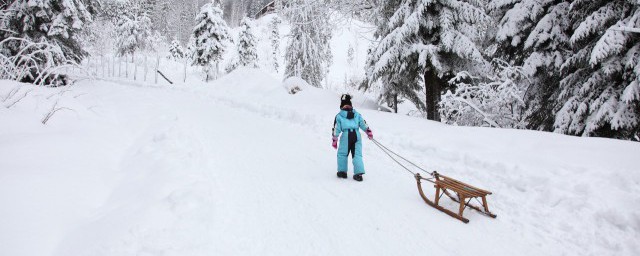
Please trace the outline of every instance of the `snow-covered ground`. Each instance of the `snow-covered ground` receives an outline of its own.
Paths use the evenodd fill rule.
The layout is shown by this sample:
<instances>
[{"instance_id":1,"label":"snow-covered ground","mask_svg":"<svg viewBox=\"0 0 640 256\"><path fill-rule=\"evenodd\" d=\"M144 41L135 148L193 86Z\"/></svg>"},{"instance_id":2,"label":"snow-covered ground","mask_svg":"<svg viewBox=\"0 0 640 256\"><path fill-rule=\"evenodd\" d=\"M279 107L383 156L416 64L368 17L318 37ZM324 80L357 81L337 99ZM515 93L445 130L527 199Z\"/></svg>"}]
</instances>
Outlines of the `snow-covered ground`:
<instances>
[{"instance_id":1,"label":"snow-covered ground","mask_svg":"<svg viewBox=\"0 0 640 256\"><path fill-rule=\"evenodd\" d=\"M374 103L357 96L353 103L364 115L379 141L425 167L495 192L488 199L491 210L499 216L495 220L468 210L465 215L471 222L466 225L426 205L418 195L414 179L368 141L364 141L365 182L337 179L335 153L329 144L332 120L338 109L339 95L332 91L308 88L294 95L287 94L280 79L259 70L241 69L207 85L194 79L189 84L153 85L121 80L85 80L66 88L41 88L0 80L0 255L418 255L640 255L640 143L606 139L572 137L543 132L449 126L421 119L377 111ZM41 121L56 102L59 109L44 126ZM16 87L20 90L7 101L4 96ZM444 200L446 205L455 209L455 204ZM25 98L9 107L26 92Z\"/></svg>"}]
</instances>

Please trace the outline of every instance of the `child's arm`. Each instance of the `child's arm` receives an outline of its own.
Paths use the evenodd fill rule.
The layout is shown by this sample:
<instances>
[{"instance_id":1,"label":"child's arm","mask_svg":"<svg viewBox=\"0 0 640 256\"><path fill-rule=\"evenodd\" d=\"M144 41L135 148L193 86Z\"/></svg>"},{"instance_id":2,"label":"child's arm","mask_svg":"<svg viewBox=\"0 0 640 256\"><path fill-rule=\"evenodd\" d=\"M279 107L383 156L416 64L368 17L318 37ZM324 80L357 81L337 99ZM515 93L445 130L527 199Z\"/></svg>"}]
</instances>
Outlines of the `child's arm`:
<instances>
[{"instance_id":1,"label":"child's arm","mask_svg":"<svg viewBox=\"0 0 640 256\"><path fill-rule=\"evenodd\" d=\"M338 116L336 114L336 117L334 119L334 125L332 129L332 136L334 137L338 137L341 133L342 131L340 122L337 120Z\"/></svg>"},{"instance_id":2,"label":"child's arm","mask_svg":"<svg viewBox=\"0 0 640 256\"><path fill-rule=\"evenodd\" d=\"M362 117L363 116L359 115L359 124L358 124L360 128L361 129L366 132L367 135L369 139L373 139L373 134L370 128L366 122Z\"/></svg>"},{"instance_id":3,"label":"child's arm","mask_svg":"<svg viewBox=\"0 0 640 256\"><path fill-rule=\"evenodd\" d=\"M359 117L358 124L360 129L363 129L361 130L365 131L369 130L369 127L365 120L363 119L361 115L357 116Z\"/></svg>"}]
</instances>

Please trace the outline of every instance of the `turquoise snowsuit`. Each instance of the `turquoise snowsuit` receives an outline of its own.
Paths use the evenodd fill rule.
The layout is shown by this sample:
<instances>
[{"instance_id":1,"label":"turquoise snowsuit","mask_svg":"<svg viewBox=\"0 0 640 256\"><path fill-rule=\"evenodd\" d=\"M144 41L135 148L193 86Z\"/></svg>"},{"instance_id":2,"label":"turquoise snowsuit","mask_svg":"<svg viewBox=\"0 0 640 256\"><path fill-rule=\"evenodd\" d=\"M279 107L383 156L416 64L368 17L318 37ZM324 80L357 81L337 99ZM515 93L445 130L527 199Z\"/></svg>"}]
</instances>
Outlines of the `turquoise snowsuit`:
<instances>
[{"instance_id":1,"label":"turquoise snowsuit","mask_svg":"<svg viewBox=\"0 0 640 256\"><path fill-rule=\"evenodd\" d=\"M350 152L353 158L354 174L364 174L365 172L362 156L362 142L361 135L357 128L367 131L369 128L366 122L359 113L354 110L346 111L348 110L341 110L335 117L333 132L333 136L336 137L340 136L337 156L338 172L347 172L348 168L348 156ZM350 118L349 112L352 112L353 116Z\"/></svg>"}]
</instances>

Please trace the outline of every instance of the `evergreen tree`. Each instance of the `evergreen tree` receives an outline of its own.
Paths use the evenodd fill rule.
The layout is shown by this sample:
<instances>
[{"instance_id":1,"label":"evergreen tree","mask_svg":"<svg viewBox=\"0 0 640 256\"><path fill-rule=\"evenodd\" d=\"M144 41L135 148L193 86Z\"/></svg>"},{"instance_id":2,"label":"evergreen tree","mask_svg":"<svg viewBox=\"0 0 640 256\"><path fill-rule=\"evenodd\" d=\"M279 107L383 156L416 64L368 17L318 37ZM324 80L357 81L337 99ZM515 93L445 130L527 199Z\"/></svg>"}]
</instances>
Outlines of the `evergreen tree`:
<instances>
[{"instance_id":1,"label":"evergreen tree","mask_svg":"<svg viewBox=\"0 0 640 256\"><path fill-rule=\"evenodd\" d=\"M285 54L286 62L285 77L300 77L315 87L321 87L321 83L327 74L331 61L331 49L329 44L331 37L331 27L329 23L328 12L323 4L315 1L307 0L292 0L285 11L291 25L290 38Z\"/></svg>"},{"instance_id":2,"label":"evergreen tree","mask_svg":"<svg viewBox=\"0 0 640 256\"><path fill-rule=\"evenodd\" d=\"M571 26L569 15L569 1L510 0L498 0L491 3L490 8L499 20L494 39L496 43L494 57L509 61L513 66L524 66L524 75L530 78L531 82L527 91L527 127L533 129L552 130L553 121L555 116L553 107L558 91L558 82L563 76L559 70L570 53L569 37Z\"/></svg>"},{"instance_id":3,"label":"evergreen tree","mask_svg":"<svg viewBox=\"0 0 640 256\"><path fill-rule=\"evenodd\" d=\"M16 0L3 7L5 14L0 24L0 42L10 37L26 39L26 41L16 41L8 42L0 46L2 51L9 56L13 56L22 50L26 45L27 41L36 42L45 42L59 47L66 58L79 61L87 55L87 51L83 50L81 42L78 36L92 21L92 16L95 12L98 4L92 1L70 0L41 0L37 1L27 0Z\"/></svg>"},{"instance_id":4,"label":"evergreen tree","mask_svg":"<svg viewBox=\"0 0 640 256\"><path fill-rule=\"evenodd\" d=\"M179 40L178 42L177 38L173 38L175 39L171 42L169 50L170 54L170 57L176 60L181 59L183 58L185 54L184 53L183 47L181 46Z\"/></svg>"},{"instance_id":5,"label":"evergreen tree","mask_svg":"<svg viewBox=\"0 0 640 256\"><path fill-rule=\"evenodd\" d=\"M404 76L387 77L383 82L381 79L373 79L373 70L379 58L374 58L372 52L378 43L374 42L369 48L366 63L366 76L361 85L362 90L375 89L380 94L379 99L382 103L386 103L389 107L393 108L396 114L398 102L405 98L417 103L416 106L424 106L421 102L415 91L419 90L419 83L411 83L411 80ZM389 35L391 31L391 27L387 25L392 16L401 6L403 0L390 0L381 2L378 8L375 8L372 15L373 23L377 26L374 35L378 40Z\"/></svg>"},{"instance_id":6,"label":"evergreen tree","mask_svg":"<svg viewBox=\"0 0 640 256\"><path fill-rule=\"evenodd\" d=\"M281 20L278 16L274 16L272 20L271 20L269 24L269 28L270 34L269 39L271 43L271 56L272 66L277 73L279 68L279 63L278 59L280 55L280 36L279 27L282 21Z\"/></svg>"},{"instance_id":7,"label":"evergreen tree","mask_svg":"<svg viewBox=\"0 0 640 256\"><path fill-rule=\"evenodd\" d=\"M597 0L593 1L575 0L571 4L569 9L575 29L570 39L574 51L561 68L566 75L560 82L560 92L557 99L557 113L554 125L555 131L560 133L587 136L599 136L638 139L640 135L640 82L638 76L640 72L640 34L620 31L620 27L640 27L640 5L637 1L617 0Z\"/></svg>"},{"instance_id":8,"label":"evergreen tree","mask_svg":"<svg viewBox=\"0 0 640 256\"><path fill-rule=\"evenodd\" d=\"M123 4L122 13L116 18L117 20L116 30L118 36L116 42L117 53L121 56L130 54L132 55L137 51L145 49L149 46L147 39L151 36L151 20L149 16L149 10L137 2L128 2Z\"/></svg>"},{"instance_id":9,"label":"evergreen tree","mask_svg":"<svg viewBox=\"0 0 640 256\"><path fill-rule=\"evenodd\" d=\"M218 66L225 51L225 47L224 42L230 39L227 25L223 18L223 14L219 4L217 4L213 2L205 4L196 18L196 25L193 31L192 37L194 38L194 54L193 65L202 66L206 75L205 81L208 81L210 72L213 68L216 76L219 70Z\"/></svg>"},{"instance_id":10,"label":"evergreen tree","mask_svg":"<svg viewBox=\"0 0 640 256\"><path fill-rule=\"evenodd\" d=\"M258 67L257 61L258 57L257 52L257 44L256 39L253 33L252 24L251 20L248 18L244 18L240 24L241 30L239 35L238 46L238 61L240 66L251 67Z\"/></svg>"},{"instance_id":11,"label":"evergreen tree","mask_svg":"<svg viewBox=\"0 0 640 256\"><path fill-rule=\"evenodd\" d=\"M491 19L481 7L486 5L485 0L460 1L438 0L391 0L382 5L378 12L381 17L389 17L387 22L382 21L377 24L379 28L376 34L379 40L369 55L368 86L378 81L382 83L383 98L389 98L384 95L400 94L408 99L421 109L426 111L427 118L431 120L439 120L438 104L443 90L447 88L447 78L458 72L468 70L475 70L477 65L484 62L478 43L483 39L486 28ZM424 86L427 100L421 101L419 94Z\"/></svg>"},{"instance_id":12,"label":"evergreen tree","mask_svg":"<svg viewBox=\"0 0 640 256\"><path fill-rule=\"evenodd\" d=\"M166 37L162 35L159 31L153 30L150 34L150 35L147 39L148 50L152 51L157 53L161 51L166 51L167 46L166 43Z\"/></svg>"}]
</instances>

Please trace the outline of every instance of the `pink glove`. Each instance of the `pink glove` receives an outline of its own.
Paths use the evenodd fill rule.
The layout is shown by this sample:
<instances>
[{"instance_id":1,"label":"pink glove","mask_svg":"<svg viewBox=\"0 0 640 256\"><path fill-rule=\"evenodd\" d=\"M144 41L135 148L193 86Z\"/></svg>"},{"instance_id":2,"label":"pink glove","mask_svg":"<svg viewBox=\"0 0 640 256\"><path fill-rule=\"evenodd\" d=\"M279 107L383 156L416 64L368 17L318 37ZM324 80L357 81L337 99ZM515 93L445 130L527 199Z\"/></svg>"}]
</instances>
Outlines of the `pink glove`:
<instances>
[{"instance_id":1,"label":"pink glove","mask_svg":"<svg viewBox=\"0 0 640 256\"><path fill-rule=\"evenodd\" d=\"M334 136L332 138L332 147L335 149L337 149L338 137Z\"/></svg>"},{"instance_id":2,"label":"pink glove","mask_svg":"<svg viewBox=\"0 0 640 256\"><path fill-rule=\"evenodd\" d=\"M373 139L373 134L371 130L369 129L367 129L366 132L367 135L370 140Z\"/></svg>"}]
</instances>

